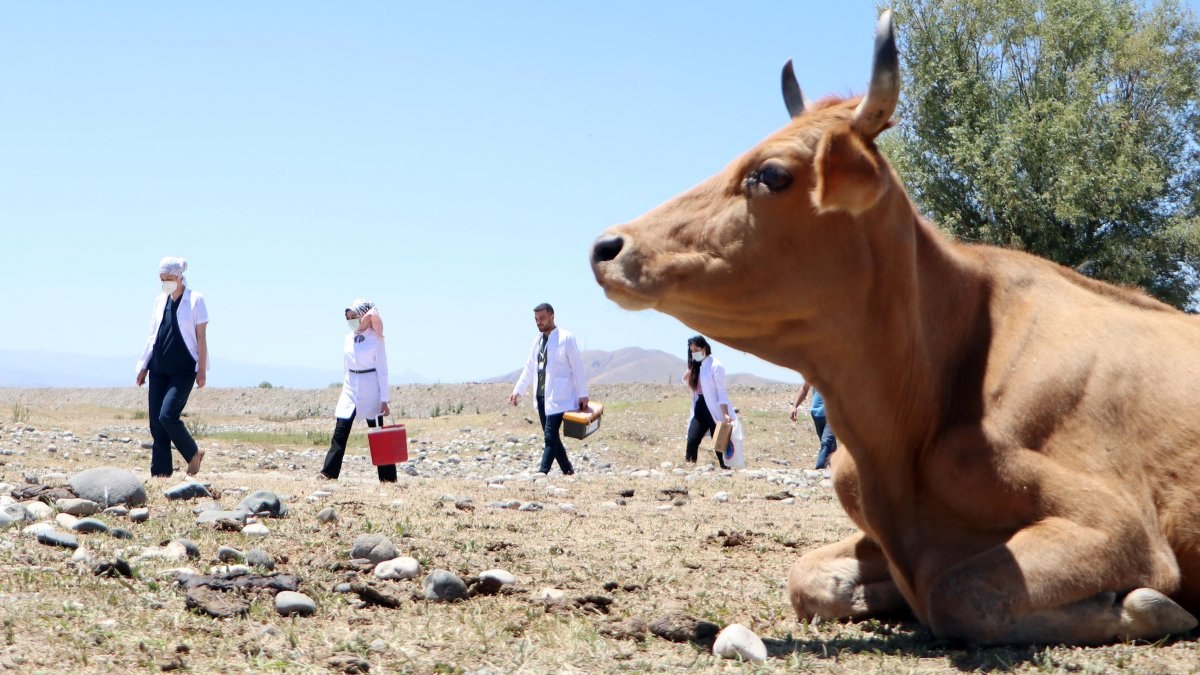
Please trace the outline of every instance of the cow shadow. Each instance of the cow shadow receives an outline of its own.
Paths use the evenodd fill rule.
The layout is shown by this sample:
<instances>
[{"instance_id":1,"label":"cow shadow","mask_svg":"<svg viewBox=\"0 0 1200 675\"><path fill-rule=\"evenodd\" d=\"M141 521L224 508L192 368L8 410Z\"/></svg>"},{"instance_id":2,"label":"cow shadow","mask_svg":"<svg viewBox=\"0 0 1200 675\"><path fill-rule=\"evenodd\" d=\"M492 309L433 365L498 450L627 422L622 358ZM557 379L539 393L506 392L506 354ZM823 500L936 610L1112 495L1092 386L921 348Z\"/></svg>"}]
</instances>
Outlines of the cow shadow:
<instances>
[{"instance_id":1,"label":"cow shadow","mask_svg":"<svg viewBox=\"0 0 1200 675\"><path fill-rule=\"evenodd\" d=\"M1049 647L1041 646L994 647L973 647L957 642L938 639L925 627L915 621L887 624L870 621L853 625L865 634L852 636L837 636L830 638L762 638L770 659L785 659L798 655L811 658L837 660L841 655L864 654L946 659L952 667L963 672L1003 672L1012 670L1026 664L1037 664L1045 662L1045 654Z\"/></svg>"}]
</instances>

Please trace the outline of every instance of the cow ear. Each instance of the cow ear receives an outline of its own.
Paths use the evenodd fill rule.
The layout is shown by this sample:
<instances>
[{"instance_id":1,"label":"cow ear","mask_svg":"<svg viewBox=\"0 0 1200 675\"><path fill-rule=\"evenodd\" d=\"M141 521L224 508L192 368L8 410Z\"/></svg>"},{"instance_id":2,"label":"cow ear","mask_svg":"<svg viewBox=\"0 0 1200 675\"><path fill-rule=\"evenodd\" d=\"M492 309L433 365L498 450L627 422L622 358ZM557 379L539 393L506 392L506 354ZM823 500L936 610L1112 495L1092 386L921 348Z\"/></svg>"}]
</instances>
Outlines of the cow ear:
<instances>
[{"instance_id":1,"label":"cow ear","mask_svg":"<svg viewBox=\"0 0 1200 675\"><path fill-rule=\"evenodd\" d=\"M812 199L818 211L844 211L856 216L869 209L880 199L887 187L885 165L874 143L853 130L849 123L841 123L830 128L821 139L818 145L815 160L816 185L812 192Z\"/></svg>"}]
</instances>

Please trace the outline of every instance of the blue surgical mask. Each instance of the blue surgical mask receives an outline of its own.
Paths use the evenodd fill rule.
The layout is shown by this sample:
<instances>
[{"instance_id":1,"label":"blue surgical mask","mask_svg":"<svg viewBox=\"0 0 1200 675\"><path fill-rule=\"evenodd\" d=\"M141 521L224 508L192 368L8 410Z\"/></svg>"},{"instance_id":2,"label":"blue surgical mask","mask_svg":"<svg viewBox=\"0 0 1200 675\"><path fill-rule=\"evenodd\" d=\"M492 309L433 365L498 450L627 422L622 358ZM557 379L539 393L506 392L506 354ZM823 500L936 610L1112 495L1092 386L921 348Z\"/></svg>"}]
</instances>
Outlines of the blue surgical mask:
<instances>
[{"instance_id":1,"label":"blue surgical mask","mask_svg":"<svg viewBox=\"0 0 1200 675\"><path fill-rule=\"evenodd\" d=\"M359 329L360 319L348 319L347 324L349 328L352 332L356 332Z\"/></svg>"},{"instance_id":2,"label":"blue surgical mask","mask_svg":"<svg viewBox=\"0 0 1200 675\"><path fill-rule=\"evenodd\" d=\"M706 354L702 351L692 352L692 357L695 362L702 362L706 358Z\"/></svg>"}]
</instances>

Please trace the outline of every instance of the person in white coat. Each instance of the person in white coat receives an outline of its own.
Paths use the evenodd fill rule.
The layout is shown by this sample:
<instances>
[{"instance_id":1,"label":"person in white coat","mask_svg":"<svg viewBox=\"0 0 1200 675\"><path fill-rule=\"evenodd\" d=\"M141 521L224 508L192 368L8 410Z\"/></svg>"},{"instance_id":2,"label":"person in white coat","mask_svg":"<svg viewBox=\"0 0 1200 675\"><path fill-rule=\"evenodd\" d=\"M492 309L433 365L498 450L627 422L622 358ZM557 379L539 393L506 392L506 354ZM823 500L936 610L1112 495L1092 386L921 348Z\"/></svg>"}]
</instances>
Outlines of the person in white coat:
<instances>
[{"instance_id":1,"label":"person in white coat","mask_svg":"<svg viewBox=\"0 0 1200 675\"><path fill-rule=\"evenodd\" d=\"M574 471L561 438L561 429L564 413L574 410L586 410L589 403L586 374L574 334L556 326L553 307L546 302L534 307L534 316L539 335L534 341L527 361L509 398L509 402L515 406L531 384L535 384L535 400L543 430L545 443L539 473L549 473L555 460L564 475L573 475Z\"/></svg>"},{"instance_id":2,"label":"person in white coat","mask_svg":"<svg viewBox=\"0 0 1200 675\"><path fill-rule=\"evenodd\" d=\"M168 478L174 471L171 453L172 442L186 463L188 476L198 473L204 454L180 418L193 387L205 387L208 366L207 325L209 320L203 295L187 287L184 273L187 269L187 260L175 257L164 257L159 263L159 278L163 292L157 296L152 312L150 333L136 367L136 384L140 387L149 380L149 426L153 441L151 457L151 476Z\"/></svg>"},{"instance_id":3,"label":"person in white coat","mask_svg":"<svg viewBox=\"0 0 1200 675\"><path fill-rule=\"evenodd\" d=\"M692 463L697 462L699 445L704 437L713 435L718 421L733 423L738 419L727 392L725 382L725 368L712 354L711 348L705 337L697 335L688 340L688 369L684 375L684 381L690 388L693 402L689 419L685 455L685 461ZM716 449L715 453L721 469L731 468L726 465L724 449ZM731 447L738 440L731 437Z\"/></svg>"},{"instance_id":4,"label":"person in white coat","mask_svg":"<svg viewBox=\"0 0 1200 675\"><path fill-rule=\"evenodd\" d=\"M388 370L382 319L373 302L357 298L345 309L344 314L350 331L344 341L344 382L335 410L336 421L330 447L327 452L322 470L318 474L318 479L335 480L339 478L347 441L356 415L365 418L369 427L383 426L383 416L389 415ZM397 478L396 464L376 466L380 482L395 482Z\"/></svg>"}]
</instances>

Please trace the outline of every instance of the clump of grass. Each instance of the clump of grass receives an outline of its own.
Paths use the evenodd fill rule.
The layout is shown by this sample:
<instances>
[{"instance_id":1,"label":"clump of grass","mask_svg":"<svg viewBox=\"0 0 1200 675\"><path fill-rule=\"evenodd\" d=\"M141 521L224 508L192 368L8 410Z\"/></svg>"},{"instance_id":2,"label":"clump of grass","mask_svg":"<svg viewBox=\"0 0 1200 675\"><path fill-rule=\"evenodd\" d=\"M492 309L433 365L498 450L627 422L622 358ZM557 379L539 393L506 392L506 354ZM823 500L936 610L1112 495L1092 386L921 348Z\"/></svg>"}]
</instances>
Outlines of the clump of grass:
<instances>
[{"instance_id":1,"label":"clump of grass","mask_svg":"<svg viewBox=\"0 0 1200 675\"><path fill-rule=\"evenodd\" d=\"M185 425L193 438L206 438L210 436L211 430L207 424L198 419L190 419L185 422Z\"/></svg>"},{"instance_id":2,"label":"clump of grass","mask_svg":"<svg viewBox=\"0 0 1200 675\"><path fill-rule=\"evenodd\" d=\"M18 424L29 422L31 412L29 406L25 404L21 398L18 399L12 403L11 412L11 421Z\"/></svg>"}]
</instances>

